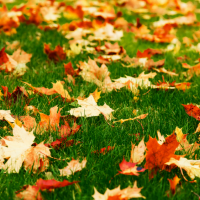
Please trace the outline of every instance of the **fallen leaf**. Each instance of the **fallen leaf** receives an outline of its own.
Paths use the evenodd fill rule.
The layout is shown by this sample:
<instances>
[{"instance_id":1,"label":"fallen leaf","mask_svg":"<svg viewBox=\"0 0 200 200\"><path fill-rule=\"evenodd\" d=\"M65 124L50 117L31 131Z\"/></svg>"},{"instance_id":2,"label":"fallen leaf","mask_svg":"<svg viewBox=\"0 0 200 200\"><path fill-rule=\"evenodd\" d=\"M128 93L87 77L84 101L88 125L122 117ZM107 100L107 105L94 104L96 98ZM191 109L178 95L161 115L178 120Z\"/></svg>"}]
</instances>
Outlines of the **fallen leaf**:
<instances>
[{"instance_id":1,"label":"fallen leaf","mask_svg":"<svg viewBox=\"0 0 200 200\"><path fill-rule=\"evenodd\" d=\"M50 129L56 130L56 128L59 128L60 116L61 116L60 112L62 109L61 107L58 111L58 106L55 106L50 109L50 114L49 116L45 114L41 113L39 113L40 115L41 120L40 121L38 124L37 128L36 133L38 133L42 134L44 130L45 131L46 131Z\"/></svg>"},{"instance_id":2,"label":"fallen leaf","mask_svg":"<svg viewBox=\"0 0 200 200\"><path fill-rule=\"evenodd\" d=\"M41 143L34 147L30 148L26 151L26 157L24 161L24 168L33 172L34 173L42 172L46 170L47 169L49 165L49 161L48 156L52 156L51 155L49 148L44 145L42 141Z\"/></svg>"},{"instance_id":3,"label":"fallen leaf","mask_svg":"<svg viewBox=\"0 0 200 200\"><path fill-rule=\"evenodd\" d=\"M155 170L155 172L159 169L163 170L167 168L166 167L165 163L169 161L171 158L175 158L179 159L181 157L179 156L174 154L177 147L178 147L179 143L176 139L176 135L174 134L172 134L166 138L164 143L161 146L155 138L151 138L149 135L149 140L146 144L147 149L146 156L146 161L145 168L151 170Z\"/></svg>"},{"instance_id":4,"label":"fallen leaf","mask_svg":"<svg viewBox=\"0 0 200 200\"><path fill-rule=\"evenodd\" d=\"M106 119L110 119L110 115L114 110L109 107L106 103L102 106L98 106L94 99L93 95L90 95L89 97L83 100L81 100L77 99L79 105L82 107L74 108L69 111L70 115L72 115L76 117L88 117L99 116L99 114L103 114Z\"/></svg>"},{"instance_id":5,"label":"fallen leaf","mask_svg":"<svg viewBox=\"0 0 200 200\"><path fill-rule=\"evenodd\" d=\"M40 178L41 179L37 180L36 185L33 186L29 185L25 185L23 188L25 189L22 191L17 191L16 197L20 198L24 200L41 200L43 199L41 194L40 191L48 190L49 192L56 188L64 187L70 185L77 183L77 181L70 182L66 180L64 180L61 182L54 179L48 180L44 180Z\"/></svg>"},{"instance_id":6,"label":"fallen leaf","mask_svg":"<svg viewBox=\"0 0 200 200\"><path fill-rule=\"evenodd\" d=\"M138 145L139 146L135 146L135 144L132 144L131 156L130 161L130 162L134 163L141 164L145 158L145 155L146 147L144 143L144 138L143 138Z\"/></svg>"},{"instance_id":7,"label":"fallen leaf","mask_svg":"<svg viewBox=\"0 0 200 200\"><path fill-rule=\"evenodd\" d=\"M133 187L128 187L122 190L120 190L120 186L112 190L107 189L105 193L104 194L100 194L96 189L95 187L94 190L94 194L91 196L95 199L93 200L112 200L110 199L117 200L121 200L125 199L127 200L133 198L145 198L140 192L142 188L138 188L137 185L137 181L135 181Z\"/></svg>"},{"instance_id":8,"label":"fallen leaf","mask_svg":"<svg viewBox=\"0 0 200 200\"><path fill-rule=\"evenodd\" d=\"M13 136L9 136L9 138L5 139L3 137L3 139L6 145L1 147L1 158L6 159L8 159L4 166L2 167L9 173L19 173L19 171L23 163L26 158L28 150L33 147L30 146L32 145L35 138L35 137L32 130L32 132L26 132L23 126L21 128L17 125L15 125L13 129Z\"/></svg>"},{"instance_id":9,"label":"fallen leaf","mask_svg":"<svg viewBox=\"0 0 200 200\"><path fill-rule=\"evenodd\" d=\"M87 161L85 157L84 160L81 162L80 163L78 158L78 160L74 160L74 158L72 161L68 162L68 165L62 169L59 169L60 172L60 176L70 176L70 175L75 173L76 172L81 170L86 167L86 166Z\"/></svg>"},{"instance_id":10,"label":"fallen leaf","mask_svg":"<svg viewBox=\"0 0 200 200\"><path fill-rule=\"evenodd\" d=\"M65 60L66 58L66 54L63 49L60 45L57 45L54 50L50 50L50 45L46 44L44 44L44 51L47 55L49 59L55 61L53 62L58 62L62 60Z\"/></svg>"},{"instance_id":11,"label":"fallen leaf","mask_svg":"<svg viewBox=\"0 0 200 200\"><path fill-rule=\"evenodd\" d=\"M176 190L177 183L178 185L181 179L180 180L176 174L175 177L172 179L168 179L168 180L170 184L170 189L172 194L175 194Z\"/></svg>"},{"instance_id":12,"label":"fallen leaf","mask_svg":"<svg viewBox=\"0 0 200 200\"><path fill-rule=\"evenodd\" d=\"M139 176L139 173L137 172L144 172L145 170L144 168L136 166L136 163L128 162L123 158L123 161L119 164L121 171L117 172L120 174L128 175L132 175Z\"/></svg>"},{"instance_id":13,"label":"fallen leaf","mask_svg":"<svg viewBox=\"0 0 200 200\"><path fill-rule=\"evenodd\" d=\"M193 179L196 177L200 177L200 160L189 160L185 158L181 157L178 161L176 158L171 157L169 161L164 164L171 166L169 165L174 165L179 167L182 171L183 168L187 173L190 178ZM184 176L182 172L183 177L187 180Z\"/></svg>"},{"instance_id":14,"label":"fallen leaf","mask_svg":"<svg viewBox=\"0 0 200 200\"><path fill-rule=\"evenodd\" d=\"M196 106L192 104L184 105L183 103L182 105L184 108L186 112L189 116L193 117L198 120L200 121L200 108L199 108Z\"/></svg>"}]
</instances>

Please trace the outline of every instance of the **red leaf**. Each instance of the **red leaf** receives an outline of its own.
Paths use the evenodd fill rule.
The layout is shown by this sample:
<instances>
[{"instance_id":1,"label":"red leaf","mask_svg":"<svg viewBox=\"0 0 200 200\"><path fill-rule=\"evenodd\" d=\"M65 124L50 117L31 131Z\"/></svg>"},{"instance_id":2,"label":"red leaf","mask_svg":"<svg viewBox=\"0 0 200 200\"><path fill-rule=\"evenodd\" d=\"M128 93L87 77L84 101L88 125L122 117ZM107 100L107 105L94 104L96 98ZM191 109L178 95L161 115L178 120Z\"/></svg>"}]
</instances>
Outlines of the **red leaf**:
<instances>
[{"instance_id":1,"label":"red leaf","mask_svg":"<svg viewBox=\"0 0 200 200\"><path fill-rule=\"evenodd\" d=\"M145 171L145 169L141 167L136 166L136 163L128 162L123 158L123 160L119 165L119 166L122 171L119 171L119 174L131 175L135 175L137 176L140 174L137 172L141 172Z\"/></svg>"},{"instance_id":2,"label":"red leaf","mask_svg":"<svg viewBox=\"0 0 200 200\"><path fill-rule=\"evenodd\" d=\"M114 147L110 146L106 146L108 147L101 148L100 151L97 150L90 153L100 153L104 154L108 152L109 151L113 150L115 147L113 146Z\"/></svg>"},{"instance_id":3,"label":"red leaf","mask_svg":"<svg viewBox=\"0 0 200 200\"><path fill-rule=\"evenodd\" d=\"M79 73L80 69L74 70L74 69L71 62L70 62L66 64L64 64L65 72L66 75L70 74L71 76L75 76L79 75Z\"/></svg>"},{"instance_id":4,"label":"red leaf","mask_svg":"<svg viewBox=\"0 0 200 200\"><path fill-rule=\"evenodd\" d=\"M158 54L162 54L164 52L161 50L157 49L153 49L147 48L149 49L144 50L144 52L140 52L138 49L137 53L137 57L140 58L148 57L149 58L154 55Z\"/></svg>"},{"instance_id":5,"label":"red leaf","mask_svg":"<svg viewBox=\"0 0 200 200\"><path fill-rule=\"evenodd\" d=\"M41 190L45 190L45 189L49 190L57 188L64 187L70 185L71 185L78 182L78 181L69 182L68 180L65 180L61 182L60 181L56 181L55 179L48 180L44 180L40 178L36 183L36 187Z\"/></svg>"},{"instance_id":6,"label":"red leaf","mask_svg":"<svg viewBox=\"0 0 200 200\"><path fill-rule=\"evenodd\" d=\"M0 65L1 65L9 61L9 59L6 53L5 52L5 47L1 49L0 52Z\"/></svg>"},{"instance_id":7,"label":"red leaf","mask_svg":"<svg viewBox=\"0 0 200 200\"><path fill-rule=\"evenodd\" d=\"M64 138L58 139L55 141L54 141L50 144L45 144L45 146L51 147L55 149L59 149L61 146L65 147L63 146L68 147L72 145L73 145L74 141L75 140L71 140L67 141L68 138L66 137Z\"/></svg>"}]
</instances>

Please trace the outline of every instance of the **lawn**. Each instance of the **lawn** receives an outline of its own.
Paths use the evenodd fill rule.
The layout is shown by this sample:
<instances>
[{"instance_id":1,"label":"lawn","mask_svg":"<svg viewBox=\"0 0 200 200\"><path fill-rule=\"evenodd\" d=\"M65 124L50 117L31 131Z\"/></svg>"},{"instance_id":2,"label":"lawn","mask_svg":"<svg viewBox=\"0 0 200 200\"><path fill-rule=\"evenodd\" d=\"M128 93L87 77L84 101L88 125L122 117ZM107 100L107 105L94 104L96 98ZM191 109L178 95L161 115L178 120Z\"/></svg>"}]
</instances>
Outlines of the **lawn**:
<instances>
[{"instance_id":1,"label":"lawn","mask_svg":"<svg viewBox=\"0 0 200 200\"><path fill-rule=\"evenodd\" d=\"M1 199L49 199L95 200L158 199L198 199L200 194L200 163L199 148L200 94L200 61L199 57L200 49L200 1L153 0L71 1L47 1L43 0L23 1L0 0L0 80L1 90L0 131L1 135L0 148L0 183Z\"/></svg>"}]
</instances>

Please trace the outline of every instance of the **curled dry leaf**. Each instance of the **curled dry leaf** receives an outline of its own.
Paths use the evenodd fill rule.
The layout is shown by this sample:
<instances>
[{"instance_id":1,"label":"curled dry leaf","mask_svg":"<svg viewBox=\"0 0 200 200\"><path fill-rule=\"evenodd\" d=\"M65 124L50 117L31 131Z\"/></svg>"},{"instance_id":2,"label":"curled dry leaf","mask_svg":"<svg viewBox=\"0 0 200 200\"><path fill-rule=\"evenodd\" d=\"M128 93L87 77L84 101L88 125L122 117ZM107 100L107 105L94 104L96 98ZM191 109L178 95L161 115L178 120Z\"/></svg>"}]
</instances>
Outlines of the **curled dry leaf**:
<instances>
[{"instance_id":1,"label":"curled dry leaf","mask_svg":"<svg viewBox=\"0 0 200 200\"><path fill-rule=\"evenodd\" d=\"M171 166L169 165L174 165L180 168L180 169L184 169L187 173L190 178L193 179L196 177L199 177L200 179L200 160L189 160L185 158L181 157L178 161L177 159L172 157L169 161L164 164ZM183 173L182 174L184 177Z\"/></svg>"},{"instance_id":2,"label":"curled dry leaf","mask_svg":"<svg viewBox=\"0 0 200 200\"><path fill-rule=\"evenodd\" d=\"M71 98L67 90L64 89L63 84L61 81L57 81L56 83L51 83L53 84L53 88L49 89L44 87L34 87L30 84L26 82L22 82L26 84L33 89L35 93L39 93L41 95L45 94L48 95L52 95L57 93L61 95L62 98L71 99Z\"/></svg>"},{"instance_id":3,"label":"curled dry leaf","mask_svg":"<svg viewBox=\"0 0 200 200\"><path fill-rule=\"evenodd\" d=\"M145 154L144 156L146 149L146 147L144 143L144 138L143 138L138 145L139 146L135 146L135 144L132 144L131 156L130 161L130 162L139 164L142 163L145 158Z\"/></svg>"},{"instance_id":4,"label":"curled dry leaf","mask_svg":"<svg viewBox=\"0 0 200 200\"><path fill-rule=\"evenodd\" d=\"M12 112L9 110L0 110L0 120L5 120L9 122L14 123L15 121L15 120L11 115L10 113Z\"/></svg>"},{"instance_id":5,"label":"curled dry leaf","mask_svg":"<svg viewBox=\"0 0 200 200\"><path fill-rule=\"evenodd\" d=\"M176 174L175 177L172 179L168 179L168 180L170 184L170 189L172 194L175 194L176 190L177 183L178 185L181 179L180 180Z\"/></svg>"}]
</instances>

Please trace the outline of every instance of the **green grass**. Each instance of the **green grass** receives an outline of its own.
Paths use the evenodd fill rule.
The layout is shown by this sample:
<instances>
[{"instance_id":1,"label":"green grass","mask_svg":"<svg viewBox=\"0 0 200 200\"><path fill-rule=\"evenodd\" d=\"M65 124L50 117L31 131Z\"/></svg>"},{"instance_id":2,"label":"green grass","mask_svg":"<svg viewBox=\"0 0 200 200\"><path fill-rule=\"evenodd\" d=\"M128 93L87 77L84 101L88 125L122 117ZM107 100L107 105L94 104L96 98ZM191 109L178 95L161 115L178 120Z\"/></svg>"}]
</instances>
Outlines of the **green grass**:
<instances>
[{"instance_id":1,"label":"green grass","mask_svg":"<svg viewBox=\"0 0 200 200\"><path fill-rule=\"evenodd\" d=\"M140 89L139 99L136 103L133 98L135 96L131 91L124 89L101 94L98 105L102 105L106 103L116 112L112 113L117 120L135 117L132 110L137 109L139 114L150 114L145 119L140 120L141 124L136 121L130 121L122 123L116 123L112 126L106 122L103 116L87 118L83 117L77 118L77 123L82 125L80 130L74 135L69 137L69 139L74 139L75 143L80 142L79 144L57 150L51 149L52 157L65 159L66 158L82 159L86 156L87 162L86 168L68 177L70 178L59 176L59 169L66 166L68 161L63 161L55 160L50 158L50 165L47 171L52 173L55 179L61 181L65 179L72 181L79 181L80 190L74 185L56 189L52 192L42 192L44 199L62 199L85 200L93 199L94 187L101 193L104 193L107 188L114 189L120 185L122 189L132 185L136 179L139 187L143 187L141 193L148 199L168 199L166 192L169 188L169 183L167 179L172 179L176 173L181 180L181 184L176 194L170 197L170 199L198 199L191 191L200 194L200 179L196 178L196 183L185 182L178 168L174 169L170 172L160 171L150 180L148 169L138 176L116 175L120 171L119 164L124 157L129 162L131 150L131 142L137 145L143 137L147 143L149 136L156 137L158 129L165 136L172 134L176 127L183 128L183 134L188 133L188 141L191 143L197 141L197 137L193 135L198 124L197 120L187 115L182 105L190 103L199 104L200 100L200 84L199 77L194 76L190 81L192 83L192 87L184 92L177 90L170 90ZM42 31L34 25L26 25L22 23L17 29L17 33L13 35L8 36L1 32L0 37L0 49L5 46L5 42L20 41L23 50L32 54L32 59L27 65L29 69L22 77L16 77L10 76L3 71L0 74L0 86L7 86L10 92L14 90L16 86L23 86L27 89L31 89L21 81L27 82L36 87L44 87L51 88L53 83L57 80L63 80L65 76L63 64L71 61L74 68L81 61L88 61L88 57L94 58L95 56L84 52L72 58L66 58L66 60L56 63L49 61L43 50L43 43L51 43L52 50L57 45L65 45L69 48L68 40L59 32L55 31ZM39 178L47 179L45 172L33 174L25 171L23 166L18 174L10 174L0 171L0 193L1 199L15 199L15 191L20 189L25 185L34 185ZM49 115L50 108L57 105L62 108L61 115L68 115L68 111L73 108L70 104L62 101L61 97L54 99L55 95L49 96L32 94L30 104L33 105L43 113ZM187 63L193 65L195 60L199 58L199 53L190 51L182 45L181 50L175 55L169 52L158 56L154 56L153 60L159 60L165 58L165 68L172 71L174 68L177 74L187 70L182 68L181 63L177 61L177 57L185 55L190 58ZM167 44L153 43L138 39L134 41L134 33L124 33L124 38L118 43L123 46L130 57L136 56L138 50L142 51L148 48L166 48ZM86 97L98 87L95 84L84 81L81 77L76 77L76 86L65 82L65 88L71 87L70 95L76 97L85 95ZM106 65L111 73L110 78L115 79L128 75L137 77L143 70L142 68L124 68L120 61ZM4 98L0 102L1 110L5 110L10 109L12 114L17 116L21 116L25 115L24 107L25 103L23 99L20 99L9 107ZM199 27L182 26L177 29L177 36L181 42L184 36L192 37L193 32ZM151 82L155 84L164 77L166 81L184 82L184 76L171 77L166 74L158 74ZM56 140L58 132L46 132L43 136L37 135L35 141L38 143L48 139L50 134ZM130 22L135 23L139 14L129 13L123 8L123 16ZM104 155L98 154L93 154L92 152L108 146L115 146L114 150L109 152ZM0 137L11 135L11 131L3 129L4 125L9 126L6 122L0 121ZM142 23L149 26L154 21L159 19L156 17L149 20L141 20ZM200 150L195 151L196 159L200 159ZM36 38L36 32L42 33L39 42ZM39 113L36 118L36 122L40 122ZM139 139L134 135L140 133ZM144 167L145 161L139 166ZM7 6L10 8L16 3ZM12 50L6 53L13 54ZM63 18L59 20L66 22ZM51 101L50 105L47 101Z\"/></svg>"}]
</instances>

